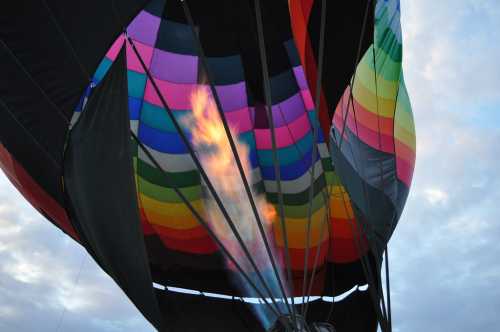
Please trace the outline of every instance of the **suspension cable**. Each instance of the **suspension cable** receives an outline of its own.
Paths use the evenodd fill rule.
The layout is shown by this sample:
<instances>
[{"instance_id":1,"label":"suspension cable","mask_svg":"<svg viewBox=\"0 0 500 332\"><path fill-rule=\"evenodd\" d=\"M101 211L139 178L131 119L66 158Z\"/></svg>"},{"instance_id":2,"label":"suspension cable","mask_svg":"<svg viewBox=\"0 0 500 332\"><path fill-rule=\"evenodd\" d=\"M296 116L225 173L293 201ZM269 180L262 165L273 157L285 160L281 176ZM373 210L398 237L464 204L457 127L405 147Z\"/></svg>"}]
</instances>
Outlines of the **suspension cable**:
<instances>
[{"instance_id":1,"label":"suspension cable","mask_svg":"<svg viewBox=\"0 0 500 332\"><path fill-rule=\"evenodd\" d=\"M53 12L46 2L46 0L42 0L42 2L51 20L60 34L69 50L70 50L73 57L77 64L80 68L81 73L83 74L84 78L87 82L91 82L91 77L89 73L78 57L76 52L73 46L57 21Z\"/></svg>"},{"instance_id":2,"label":"suspension cable","mask_svg":"<svg viewBox=\"0 0 500 332\"><path fill-rule=\"evenodd\" d=\"M276 135L272 110L272 105L271 90L264 36L262 17L262 13L260 4L260 0L254 0L257 31L263 80L266 103L266 112L271 133L272 151L272 155L276 182L278 194L279 213L285 248L285 257L288 279L290 284L292 307L292 314L295 326L297 326L297 322L294 295L294 283L292 275L288 239L288 234L286 226L284 209L283 194L281 187L280 170L279 160L277 150Z\"/></svg>"},{"instance_id":3,"label":"suspension cable","mask_svg":"<svg viewBox=\"0 0 500 332\"><path fill-rule=\"evenodd\" d=\"M375 279L372 272L370 263L367 256L361 253L361 245L363 234L366 238L366 231L364 228L364 223L356 218L354 218L354 222L359 230L359 236L355 237L356 246L362 267L369 286L369 292L375 307L379 322L383 330L386 331L385 318L386 317L385 310L385 305L383 305L382 310L379 316L380 308L380 300L384 298L380 294L380 286L379 282L375 288ZM359 170L351 143L349 140L348 145L351 151L356 168ZM368 203L371 211L371 206L370 202L367 198L365 184L363 181L363 193L365 199ZM351 104L353 111L356 133L357 131L357 123L354 106L354 103ZM373 248L371 241L367 240L371 251L376 252ZM355 232L353 225L351 225L353 236ZM378 262L376 255L373 255L374 259ZM345 198L343 197L345 205ZM350 97L352 101L352 95ZM376 303L378 298L378 304Z\"/></svg>"},{"instance_id":4,"label":"suspension cable","mask_svg":"<svg viewBox=\"0 0 500 332\"><path fill-rule=\"evenodd\" d=\"M349 103L352 102L352 94L353 86L355 82L357 71L356 69L361 56L361 52L364 38L369 11L372 6L372 0L368 0L367 3L364 15L364 17L360 34L360 41L359 41L357 53L354 65L354 72L353 77L349 86L349 96L347 108L349 111ZM343 126L342 131L340 137L339 150L341 149L346 123L348 112L348 110L343 121Z\"/></svg>"},{"instance_id":5,"label":"suspension cable","mask_svg":"<svg viewBox=\"0 0 500 332\"><path fill-rule=\"evenodd\" d=\"M1 44L10 56L22 70L23 72L36 87L56 112L59 117L67 124L69 125L69 121L68 117L53 100L49 97L47 93L40 85L35 79L11 48L5 43L3 39L0 39Z\"/></svg>"},{"instance_id":6,"label":"suspension cable","mask_svg":"<svg viewBox=\"0 0 500 332\"><path fill-rule=\"evenodd\" d=\"M318 65L315 98L315 108L316 114L319 114L320 106L320 99L322 88L322 80L324 56L325 33L326 19L326 0L321 0L321 17L319 43ZM308 260L310 245L311 227L312 205L314 190L314 174L315 168L313 167L311 172L309 194L308 215L307 224L306 247L304 259L304 270L302 290L302 305L301 303L302 314L304 317L305 307L304 301L307 291L306 289L308 276ZM311 164L314 165L316 158L318 134L315 121L312 121L313 139L312 156L312 160ZM321 236L320 239L320 243L318 247L316 256L318 256L321 245ZM310 281L313 281L314 276L312 276Z\"/></svg>"},{"instance_id":7,"label":"suspension cable","mask_svg":"<svg viewBox=\"0 0 500 332\"><path fill-rule=\"evenodd\" d=\"M354 65L354 72L353 77L349 86L349 95L347 103L346 112L343 121L342 129L338 144L340 152L342 145L349 112L352 104L353 114L355 111L353 97L353 87L355 83L357 72L356 68L361 55L362 43L364 38L369 10L371 7L372 0L368 0L365 12L361 31L360 35L361 35L356 58ZM361 254L356 237L356 246L359 252L361 264L365 275L369 280L371 290L370 293L375 305L378 318L382 328L382 323L386 319L380 319L383 314L380 314L380 306L375 303L377 303L375 294L373 294L373 277L370 268L366 268L370 265L365 256ZM351 144L349 144L354 160L356 159L353 153ZM345 197L342 195L343 200L345 205ZM352 225L353 233L354 235L354 227ZM356 127L358 126L355 118ZM385 330L385 322L383 327ZM347 206L345 206L346 210L347 212ZM364 189L365 197L366 193ZM385 311L385 305L384 307L384 313ZM336 140L335 134L334 139ZM361 238L361 233L359 235Z\"/></svg>"},{"instance_id":8,"label":"suspension cable","mask_svg":"<svg viewBox=\"0 0 500 332\"><path fill-rule=\"evenodd\" d=\"M388 246L386 246L385 253L385 264L386 282L387 302L387 307L388 315L387 317L388 321L389 331L392 331L392 323L391 306L390 285L389 265Z\"/></svg>"},{"instance_id":9,"label":"suspension cable","mask_svg":"<svg viewBox=\"0 0 500 332\"><path fill-rule=\"evenodd\" d=\"M206 73L208 82L221 120L234 158L236 162L237 166L257 224L261 236L267 253L270 259L271 264L287 307L290 313L290 306L287 300L287 296L279 273L277 267L276 262L268 241L265 230L255 203L250 186L244 172L242 164L224 112L214 84L209 66L199 37L195 30L194 23L187 1L181 1L186 18L191 28L193 38L196 42L197 50L201 60L201 63Z\"/></svg>"}]
</instances>

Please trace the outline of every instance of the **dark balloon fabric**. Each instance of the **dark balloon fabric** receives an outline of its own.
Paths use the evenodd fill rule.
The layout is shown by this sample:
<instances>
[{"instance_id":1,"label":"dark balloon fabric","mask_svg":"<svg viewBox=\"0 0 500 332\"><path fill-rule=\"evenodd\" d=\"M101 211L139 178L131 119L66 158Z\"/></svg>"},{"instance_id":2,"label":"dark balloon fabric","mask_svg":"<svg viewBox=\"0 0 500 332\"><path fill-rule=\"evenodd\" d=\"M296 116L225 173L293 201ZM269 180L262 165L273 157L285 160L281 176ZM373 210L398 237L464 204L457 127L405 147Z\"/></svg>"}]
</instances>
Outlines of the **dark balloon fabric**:
<instances>
[{"instance_id":1,"label":"dark balloon fabric","mask_svg":"<svg viewBox=\"0 0 500 332\"><path fill-rule=\"evenodd\" d=\"M117 10L117 20L113 20L113 1L90 0L77 2L55 1L22 1L3 1L0 5L0 69L2 76L0 83L0 141L4 148L3 161L15 165L16 171L8 171L12 180L36 208L67 233L75 238L75 232L71 226L64 208L61 180L62 171L61 162L69 120L76 104L90 81L90 73L94 72L104 53L122 29L123 22L127 22L144 6L146 1L127 0L115 5Z\"/></svg>"},{"instance_id":2,"label":"dark balloon fabric","mask_svg":"<svg viewBox=\"0 0 500 332\"><path fill-rule=\"evenodd\" d=\"M277 208L278 193L269 120L266 113L254 0L187 0L208 66L208 71L201 65L202 57L180 1L161 0L87 1L7 1L0 5L0 139L0 167L31 204L58 227L84 246L107 273L111 275L148 320L161 330L157 299L167 331L188 331L200 326L219 331L224 329L216 321L228 314L226 330L259 331L261 325L244 304L166 291L153 293L151 280L159 284L233 296L246 295L231 280L221 251L174 191L178 187L200 214L205 214L204 197L200 175L165 108L164 101L180 124L191 111L190 96L200 87L213 82L227 122L235 128L237 139L248 147L254 189ZM415 157L413 120L401 70L401 43L398 0L327 2L326 43L319 111L315 110L321 4L319 0L261 1L272 107L287 234L274 220L273 241L282 256L287 238L296 297L302 295L303 274L311 276L316 255L320 253L311 294L321 296L337 295L368 282L361 265L361 256L370 256L374 275L379 276L378 258L399 219L410 185ZM333 319L338 331L375 331L375 317L368 291L356 292L334 305ZM331 303L318 301L311 304L311 322L329 314ZM130 129L158 164L153 163L140 146L127 135ZM310 242L305 237L309 223L311 231ZM319 131L315 142L314 127ZM190 128L183 128L190 138Z\"/></svg>"},{"instance_id":3,"label":"dark balloon fabric","mask_svg":"<svg viewBox=\"0 0 500 332\"><path fill-rule=\"evenodd\" d=\"M166 322L171 332L196 332L200 331L209 332L266 332L259 323L253 319L253 315L247 304L241 298L229 299L222 299L203 294L194 295L156 290L162 308L166 317ZM367 290L355 290L346 298L333 304L321 299L310 302L308 318L309 322L324 322L328 320L334 322L335 332L359 332L376 331L377 322L375 314L372 308L371 301ZM197 319L192 318L195 311ZM297 311L301 307L297 305Z\"/></svg>"},{"instance_id":4,"label":"dark balloon fabric","mask_svg":"<svg viewBox=\"0 0 500 332\"><path fill-rule=\"evenodd\" d=\"M100 85L96 89L88 101L85 112L78 123L71 131L64 162L64 183L73 224L83 244L101 266L127 294L132 301L157 328L161 327L161 317L157 301L152 288L152 280L149 271L147 256L140 225L130 147L130 128L127 103L127 85L125 61L125 49L123 48L115 62Z\"/></svg>"}]
</instances>

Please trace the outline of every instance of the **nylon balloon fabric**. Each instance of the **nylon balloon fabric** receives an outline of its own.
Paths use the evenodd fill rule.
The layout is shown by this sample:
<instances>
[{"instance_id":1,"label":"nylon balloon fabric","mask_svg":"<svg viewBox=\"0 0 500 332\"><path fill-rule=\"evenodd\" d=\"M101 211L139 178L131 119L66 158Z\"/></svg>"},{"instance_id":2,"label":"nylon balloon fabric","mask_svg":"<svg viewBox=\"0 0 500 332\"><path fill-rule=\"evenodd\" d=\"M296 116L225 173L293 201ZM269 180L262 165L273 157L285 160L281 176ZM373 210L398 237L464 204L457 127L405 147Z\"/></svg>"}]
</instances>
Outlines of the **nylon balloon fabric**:
<instances>
[{"instance_id":1,"label":"nylon balloon fabric","mask_svg":"<svg viewBox=\"0 0 500 332\"><path fill-rule=\"evenodd\" d=\"M132 129L175 183L167 183L161 172L139 148L135 148L136 181L143 227L153 260L153 269L159 278L163 278L161 270L176 262L179 273L170 272L164 283L173 283L188 287L200 287L199 280L191 280L186 271L204 266L215 275L203 282L204 288L215 291L229 290L227 284L218 277L219 270L223 269L217 247L173 190L174 185L182 190L198 210L204 211L201 179L195 165L130 43L122 35L113 45L94 75L94 84L98 84L122 45L126 44L129 87L129 109ZM308 200L313 139L311 123L318 123L307 81L293 42L291 30L275 32L272 20L266 28L272 42L269 59L271 70L271 91L273 98L273 120L276 125L278 153L289 245L297 288L301 287L306 241L305 236L308 219ZM271 203L277 205L277 191L272 159L271 135L263 104L261 87L254 82L259 82L257 44L241 46L235 36L227 35L219 36L225 43L219 48L213 45L211 26L216 19L225 17L200 4L200 8L193 6L194 18L198 12L210 13L211 21L200 23L200 38L208 53L207 59L214 77L216 89L229 124L236 129L238 140L249 147L253 184L258 192L263 192ZM180 122L190 114L190 97L200 84L206 84L189 26L176 6L157 1L151 4L132 21L127 30L141 58L154 78L167 104ZM312 269L317 247L320 251L318 280L326 273L325 264L331 262L352 263L358 257L350 220L354 217L347 193L339 186L324 139L320 132L318 143L319 155L315 163L315 190L312 205L310 259L308 268ZM252 11L250 7L243 7L240 17L249 17L239 33L251 35ZM268 15L281 16L281 21L288 22L286 7L268 6ZM274 229L277 246L283 250L283 234L277 222ZM327 209L333 211L332 220L333 230L329 236ZM76 122L80 113L78 109L71 122ZM318 293L322 292L322 282L318 281ZM353 286L350 282L343 287L339 285L340 290ZM299 288L295 294L301 295Z\"/></svg>"},{"instance_id":2,"label":"nylon balloon fabric","mask_svg":"<svg viewBox=\"0 0 500 332\"><path fill-rule=\"evenodd\" d=\"M267 330L277 318L252 299L256 295L244 278L233 278L238 269L199 218L216 219L213 197L192 155L208 161L213 145L196 142L205 115L218 122L215 109L193 116L193 96L204 90L213 109L216 98L238 148L252 193L270 231L266 232L287 296L316 295L308 320L337 322L337 331L375 331L376 314L368 292L358 290L336 303L327 299L368 283L363 261L367 258L377 287L380 281L380 255L396 226L408 194L415 161L415 135L411 108L401 69L402 45L398 0L328 2L326 13L324 66L319 66L321 0L261 1L264 43L259 45L255 0L187 0L194 25L190 24L181 1L79 1L73 9L63 1L51 0L32 3L0 4L6 15L0 19L0 67L8 79L0 79L0 167L29 202L53 223L85 247L158 330L183 331ZM225 244L252 281L259 280L242 252L230 248L235 240ZM226 188L224 202L241 202L243 187ZM265 278L277 278L268 260L256 262ZM258 233L255 226L242 225L250 212L236 221L237 229ZM265 52L270 90L266 90L262 59ZM254 242L254 257L263 257L262 242ZM286 254L290 257L292 280L286 278ZM271 279L273 297L281 297L276 280ZM280 222L280 194L283 200L284 230ZM237 207L228 212L233 220L242 214ZM151 294L150 280L162 286ZM270 112L266 109L266 93L272 105ZM287 307L282 303L274 307L287 313ZM316 86L320 67L323 80ZM213 181L224 186L224 177ZM311 282L311 291L302 288ZM127 261L120 265L117 256ZM320 102L315 108L316 92Z\"/></svg>"},{"instance_id":3,"label":"nylon balloon fabric","mask_svg":"<svg viewBox=\"0 0 500 332\"><path fill-rule=\"evenodd\" d=\"M415 130L411 108L402 72L402 42L399 1L378 1L375 10L375 42L365 53L353 76L353 81L345 91L336 108L331 131L331 149L342 181L359 211L361 219L365 219L374 241L383 249L395 227L403 209L410 188L415 161Z\"/></svg>"}]
</instances>

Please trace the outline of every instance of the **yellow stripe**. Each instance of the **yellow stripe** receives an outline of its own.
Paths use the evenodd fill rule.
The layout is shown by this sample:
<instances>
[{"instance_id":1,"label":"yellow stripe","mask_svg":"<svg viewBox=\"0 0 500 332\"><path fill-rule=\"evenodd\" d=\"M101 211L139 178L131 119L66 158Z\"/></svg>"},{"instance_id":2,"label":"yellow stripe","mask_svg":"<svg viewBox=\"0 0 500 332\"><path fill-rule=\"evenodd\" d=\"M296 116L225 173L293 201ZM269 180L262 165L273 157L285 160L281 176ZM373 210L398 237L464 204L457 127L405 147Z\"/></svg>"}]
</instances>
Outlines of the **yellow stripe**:
<instances>
[{"instance_id":1,"label":"yellow stripe","mask_svg":"<svg viewBox=\"0 0 500 332\"><path fill-rule=\"evenodd\" d=\"M354 86L353 91L353 95L357 102L361 105L367 110L375 114L389 118L393 118L395 109L395 103L394 99L390 99L379 97L378 100L378 114L377 111L377 101L376 96L373 92L369 90L362 84L357 81Z\"/></svg>"},{"instance_id":2,"label":"yellow stripe","mask_svg":"<svg viewBox=\"0 0 500 332\"><path fill-rule=\"evenodd\" d=\"M294 218L285 218L286 227L289 245L290 248L306 248L307 228L308 218L292 219ZM312 247L318 245L320 238L321 227L324 225L325 220L326 209L322 208L312 215L311 218L310 246ZM274 232L277 245L283 247L284 244L281 226L279 222L274 222ZM328 225L325 225L325 228L323 232L323 240L328 237Z\"/></svg>"},{"instance_id":3,"label":"yellow stripe","mask_svg":"<svg viewBox=\"0 0 500 332\"><path fill-rule=\"evenodd\" d=\"M397 124L395 124L395 128L394 133L395 138L406 145L414 151L416 151L416 140L414 132L410 132L405 129Z\"/></svg>"},{"instance_id":4,"label":"yellow stripe","mask_svg":"<svg viewBox=\"0 0 500 332\"><path fill-rule=\"evenodd\" d=\"M375 73L373 69L368 65L366 61L362 61L357 68L355 85L358 84L363 84L365 88L371 91L375 94L375 91L377 91L380 98L389 99L394 100L396 96L399 86L399 81L393 81L387 80L382 76L378 74L376 75L377 79L377 84L375 84Z\"/></svg>"},{"instance_id":5,"label":"yellow stripe","mask_svg":"<svg viewBox=\"0 0 500 332\"><path fill-rule=\"evenodd\" d=\"M190 211L184 203L172 203L162 202L152 199L145 195L140 194L140 198L146 215L152 224L153 223L159 225L176 229L187 229L192 228L199 224ZM204 212L203 202L200 200L192 201L191 203L196 210L203 216Z\"/></svg>"}]
</instances>

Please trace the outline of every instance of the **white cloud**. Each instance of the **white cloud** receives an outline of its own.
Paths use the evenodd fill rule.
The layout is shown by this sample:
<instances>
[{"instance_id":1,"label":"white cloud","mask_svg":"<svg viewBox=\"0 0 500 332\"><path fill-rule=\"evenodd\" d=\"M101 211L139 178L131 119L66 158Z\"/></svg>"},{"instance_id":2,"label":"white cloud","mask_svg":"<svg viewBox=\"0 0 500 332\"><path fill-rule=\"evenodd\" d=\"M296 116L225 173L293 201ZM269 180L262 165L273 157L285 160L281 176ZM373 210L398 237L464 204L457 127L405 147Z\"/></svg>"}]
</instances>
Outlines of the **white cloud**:
<instances>
[{"instance_id":1,"label":"white cloud","mask_svg":"<svg viewBox=\"0 0 500 332\"><path fill-rule=\"evenodd\" d=\"M405 45L405 72L417 127L417 163L412 190L403 216L391 242L391 283L395 331L465 331L500 330L496 308L500 307L500 290L497 285L500 280L500 222L500 183L499 170L500 136L500 66L496 63L500 57L500 44L494 42L500 32L500 2L486 0L438 1L422 0L416 1L402 0L403 30Z\"/></svg>"},{"instance_id":2,"label":"white cloud","mask_svg":"<svg viewBox=\"0 0 500 332\"><path fill-rule=\"evenodd\" d=\"M0 331L33 331L36 325L36 331L55 331L62 314L61 331L124 331L128 330L141 331L152 331L152 328L109 277L103 273L83 249L35 211L8 182L2 173L0 176Z\"/></svg>"},{"instance_id":3,"label":"white cloud","mask_svg":"<svg viewBox=\"0 0 500 332\"><path fill-rule=\"evenodd\" d=\"M441 204L445 204L448 200L448 193L445 192L438 188L429 188L424 190L425 197L428 202L432 205Z\"/></svg>"}]
</instances>

